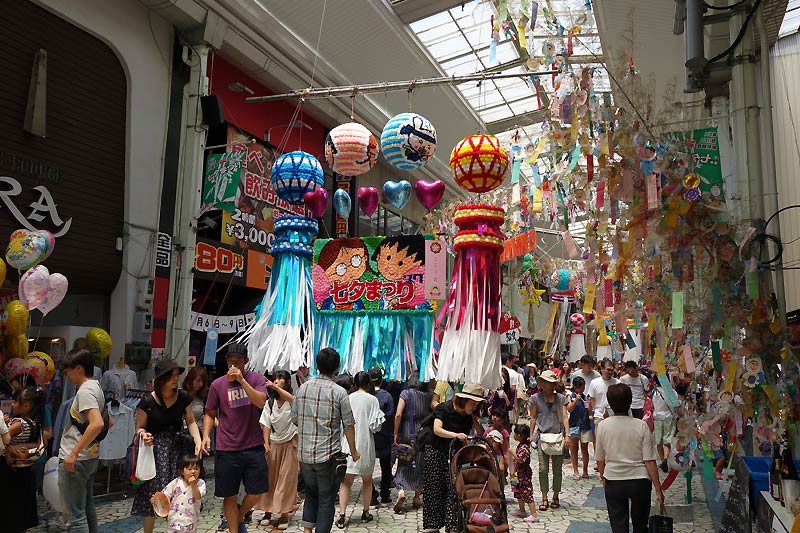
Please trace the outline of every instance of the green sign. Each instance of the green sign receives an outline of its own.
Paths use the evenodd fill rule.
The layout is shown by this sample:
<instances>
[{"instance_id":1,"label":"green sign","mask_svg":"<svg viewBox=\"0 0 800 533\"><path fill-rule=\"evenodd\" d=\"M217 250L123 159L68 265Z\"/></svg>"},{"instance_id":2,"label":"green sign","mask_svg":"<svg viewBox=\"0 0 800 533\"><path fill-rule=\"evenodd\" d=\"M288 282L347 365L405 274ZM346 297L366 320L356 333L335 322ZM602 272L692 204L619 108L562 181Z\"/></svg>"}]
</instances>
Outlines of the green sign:
<instances>
[{"instance_id":1,"label":"green sign","mask_svg":"<svg viewBox=\"0 0 800 533\"><path fill-rule=\"evenodd\" d=\"M692 131L668 133L666 137L675 151L686 153L692 158L693 162L689 167L700 176L700 188L702 192L710 194L713 199L721 199L723 188L722 170L720 164L720 156L718 134L716 126Z\"/></svg>"},{"instance_id":2,"label":"green sign","mask_svg":"<svg viewBox=\"0 0 800 533\"><path fill-rule=\"evenodd\" d=\"M202 211L207 211L213 209L219 209L230 212L235 210L235 201L245 156L247 151L236 151L220 154L212 154L207 156L205 176L202 197Z\"/></svg>"}]
</instances>

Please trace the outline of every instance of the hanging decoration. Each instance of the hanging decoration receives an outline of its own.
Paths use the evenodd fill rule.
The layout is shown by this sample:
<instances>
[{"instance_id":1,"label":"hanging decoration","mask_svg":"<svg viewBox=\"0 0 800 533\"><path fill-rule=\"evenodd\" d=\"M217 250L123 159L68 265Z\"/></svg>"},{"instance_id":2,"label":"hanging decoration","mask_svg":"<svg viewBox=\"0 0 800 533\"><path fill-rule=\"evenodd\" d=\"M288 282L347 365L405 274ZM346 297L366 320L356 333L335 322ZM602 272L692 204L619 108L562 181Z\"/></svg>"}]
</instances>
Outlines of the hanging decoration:
<instances>
[{"instance_id":1,"label":"hanging decoration","mask_svg":"<svg viewBox=\"0 0 800 533\"><path fill-rule=\"evenodd\" d=\"M436 130L428 119L415 113L401 113L389 120L385 126L380 138L381 150L388 163L399 169L408 171L418 169L426 165L434 153L437 141Z\"/></svg>"},{"instance_id":2,"label":"hanging decoration","mask_svg":"<svg viewBox=\"0 0 800 533\"><path fill-rule=\"evenodd\" d=\"M337 189L334 194L333 204L336 211L342 219L348 219L352 206L350 195L343 189Z\"/></svg>"},{"instance_id":3,"label":"hanging decoration","mask_svg":"<svg viewBox=\"0 0 800 533\"><path fill-rule=\"evenodd\" d=\"M401 211L409 202L412 186L407 180L402 180L398 182L390 181L385 182L383 189L384 194L391 205Z\"/></svg>"},{"instance_id":4,"label":"hanging decoration","mask_svg":"<svg viewBox=\"0 0 800 533\"><path fill-rule=\"evenodd\" d=\"M325 140L325 158L328 165L333 171L344 176L356 176L367 172L375 166L378 153L378 144L375 138L366 127L358 123L352 122L337 126L330 131Z\"/></svg>"},{"instance_id":5,"label":"hanging decoration","mask_svg":"<svg viewBox=\"0 0 800 533\"><path fill-rule=\"evenodd\" d=\"M497 138L491 135L476 135L465 138L454 147L450 157L450 166L453 171L455 180L458 185L469 192L478 193L488 192L499 187L505 176L509 163L509 156Z\"/></svg>"},{"instance_id":6,"label":"hanging decoration","mask_svg":"<svg viewBox=\"0 0 800 533\"><path fill-rule=\"evenodd\" d=\"M429 213L442 199L445 191L445 184L441 180L427 181L421 180L414 183L414 190L418 200Z\"/></svg>"},{"instance_id":7,"label":"hanging decoration","mask_svg":"<svg viewBox=\"0 0 800 533\"><path fill-rule=\"evenodd\" d=\"M278 157L273 164L271 171L271 184L278 196L293 205L303 205L306 193L312 193L324 185L324 175L322 167L318 160L311 154L301 151L292 151Z\"/></svg>"},{"instance_id":8,"label":"hanging decoration","mask_svg":"<svg viewBox=\"0 0 800 533\"><path fill-rule=\"evenodd\" d=\"M362 211L366 216L371 218L378 208L379 198L378 190L374 187L359 187L357 191L358 204Z\"/></svg>"},{"instance_id":9,"label":"hanging decoration","mask_svg":"<svg viewBox=\"0 0 800 533\"><path fill-rule=\"evenodd\" d=\"M260 305L255 320L240 338L247 343L249 356L248 368L261 373L279 370L296 370L302 366L308 366L314 355L314 325L311 277L311 265L312 243L319 230L316 220L298 216L285 216L276 219L274 224L275 238L271 251L274 258L269 286Z\"/></svg>"},{"instance_id":10,"label":"hanging decoration","mask_svg":"<svg viewBox=\"0 0 800 533\"><path fill-rule=\"evenodd\" d=\"M328 205L328 192L324 187L320 187L312 192L306 192L304 195L304 202L307 208L318 218L322 218L327 211Z\"/></svg>"},{"instance_id":11,"label":"hanging decoration","mask_svg":"<svg viewBox=\"0 0 800 533\"><path fill-rule=\"evenodd\" d=\"M504 210L498 207L482 204L458 206L455 212L454 222L461 230L454 235L455 260L450 294L445 312L446 325L438 360L437 380L478 383L488 388L495 388L501 386L500 365L500 336L499 332L501 289L500 255L503 249L503 235L500 228L504 221Z\"/></svg>"}]
</instances>

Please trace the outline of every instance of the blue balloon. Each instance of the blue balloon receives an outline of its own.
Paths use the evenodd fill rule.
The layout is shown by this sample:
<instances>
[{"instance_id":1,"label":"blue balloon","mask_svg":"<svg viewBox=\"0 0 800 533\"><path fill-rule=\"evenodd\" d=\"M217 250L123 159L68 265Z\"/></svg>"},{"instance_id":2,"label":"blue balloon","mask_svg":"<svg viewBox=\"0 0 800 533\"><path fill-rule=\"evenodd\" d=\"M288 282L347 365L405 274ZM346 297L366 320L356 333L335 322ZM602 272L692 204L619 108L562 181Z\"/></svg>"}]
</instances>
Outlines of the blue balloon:
<instances>
[{"instance_id":1,"label":"blue balloon","mask_svg":"<svg viewBox=\"0 0 800 533\"><path fill-rule=\"evenodd\" d=\"M410 199L412 187L409 181L405 180L398 181L400 182L388 181L383 186L384 193L389 202L397 209L401 210L406 206Z\"/></svg>"},{"instance_id":2,"label":"blue balloon","mask_svg":"<svg viewBox=\"0 0 800 533\"><path fill-rule=\"evenodd\" d=\"M336 211L342 218L348 218L351 211L352 205L351 199L348 193L342 189L337 189L333 198L333 204Z\"/></svg>"}]
</instances>

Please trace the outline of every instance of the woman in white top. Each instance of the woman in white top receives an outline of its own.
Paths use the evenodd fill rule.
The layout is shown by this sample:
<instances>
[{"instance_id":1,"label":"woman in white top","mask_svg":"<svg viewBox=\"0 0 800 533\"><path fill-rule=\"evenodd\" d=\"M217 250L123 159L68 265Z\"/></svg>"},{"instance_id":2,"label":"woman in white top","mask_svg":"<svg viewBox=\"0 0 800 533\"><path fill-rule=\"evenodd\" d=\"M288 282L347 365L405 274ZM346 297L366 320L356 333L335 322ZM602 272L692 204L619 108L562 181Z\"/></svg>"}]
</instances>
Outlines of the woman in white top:
<instances>
[{"instance_id":1,"label":"woman in white top","mask_svg":"<svg viewBox=\"0 0 800 533\"><path fill-rule=\"evenodd\" d=\"M385 415L381 410L377 399L374 395L374 388L368 374L362 371L357 373L353 379L355 391L350 394L349 399L355 423L355 443L361 457L357 462L349 458L345 477L341 484L339 494L340 514L336 522L337 527L341 529L345 528L345 513L350 494L350 490L356 475L360 475L363 483L362 499L363 503L362 522L368 522L374 520L369 511L373 488L372 477L375 466L376 454L373 434L379 431L385 419ZM342 442L342 452L349 453L349 446L343 437Z\"/></svg>"},{"instance_id":2,"label":"woman in white top","mask_svg":"<svg viewBox=\"0 0 800 533\"><path fill-rule=\"evenodd\" d=\"M633 526L633 533L647 533L651 499L651 487L655 489L658 504L664 505L664 495L661 489L657 468L654 438L644 421L628 416L632 398L631 388L624 384L616 384L609 387L606 393L607 400L614 414L597 426L595 454L600 475L604 487L609 519L613 533L629 533L629 521Z\"/></svg>"},{"instance_id":3,"label":"woman in white top","mask_svg":"<svg viewBox=\"0 0 800 533\"><path fill-rule=\"evenodd\" d=\"M293 400L290 374L285 371L276 371L274 381L267 380L268 400L262 412L260 423L263 429L264 445L269 470L269 490L264 494L254 508L265 511L265 519L270 520L273 514L281 515L276 528L282 530L287 529L290 515L295 508L299 467L297 448L298 430L291 418L291 404Z\"/></svg>"}]
</instances>

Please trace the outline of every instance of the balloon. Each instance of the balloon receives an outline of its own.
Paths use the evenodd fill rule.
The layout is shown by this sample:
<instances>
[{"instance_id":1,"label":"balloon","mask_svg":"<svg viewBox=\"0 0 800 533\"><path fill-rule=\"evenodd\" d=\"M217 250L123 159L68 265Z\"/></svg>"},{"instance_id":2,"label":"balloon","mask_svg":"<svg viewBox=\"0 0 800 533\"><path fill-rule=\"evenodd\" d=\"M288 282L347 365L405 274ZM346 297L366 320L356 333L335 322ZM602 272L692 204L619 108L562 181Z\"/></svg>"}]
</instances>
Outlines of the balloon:
<instances>
[{"instance_id":1,"label":"balloon","mask_svg":"<svg viewBox=\"0 0 800 533\"><path fill-rule=\"evenodd\" d=\"M34 359L40 361L44 365L45 371L45 376L40 385L48 384L54 375L55 371L55 366L53 361L51 357L47 354L38 350L33 352L29 353L26 359Z\"/></svg>"},{"instance_id":2,"label":"balloon","mask_svg":"<svg viewBox=\"0 0 800 533\"><path fill-rule=\"evenodd\" d=\"M37 265L25 272L20 279L18 289L20 300L29 310L37 309L46 298L49 282L50 271L43 265Z\"/></svg>"},{"instance_id":3,"label":"balloon","mask_svg":"<svg viewBox=\"0 0 800 533\"><path fill-rule=\"evenodd\" d=\"M6 362L3 372L7 379L10 380L14 377L24 372L23 369L25 363L23 358L17 357L10 359Z\"/></svg>"},{"instance_id":4,"label":"balloon","mask_svg":"<svg viewBox=\"0 0 800 533\"><path fill-rule=\"evenodd\" d=\"M371 217L377 209L379 200L378 190L374 187L359 187L357 191L358 202L361 209L367 217Z\"/></svg>"},{"instance_id":5,"label":"balloon","mask_svg":"<svg viewBox=\"0 0 800 533\"><path fill-rule=\"evenodd\" d=\"M320 187L314 191L304 193L304 200L305 204L308 208L316 217L321 218L324 216L328 205L328 193L326 189L322 187Z\"/></svg>"},{"instance_id":6,"label":"balloon","mask_svg":"<svg viewBox=\"0 0 800 533\"><path fill-rule=\"evenodd\" d=\"M10 301L6 308L6 315L5 326L9 333L16 335L22 334L27 330L29 319L29 310L18 300Z\"/></svg>"},{"instance_id":7,"label":"balloon","mask_svg":"<svg viewBox=\"0 0 800 533\"><path fill-rule=\"evenodd\" d=\"M411 184L406 180L402 180L398 182L388 181L383 186L384 193L391 204L397 209L402 210L407 204L410 198L411 188Z\"/></svg>"},{"instance_id":8,"label":"balloon","mask_svg":"<svg viewBox=\"0 0 800 533\"><path fill-rule=\"evenodd\" d=\"M6 278L6 265L4 261L0 257L0 286L2 286Z\"/></svg>"},{"instance_id":9,"label":"balloon","mask_svg":"<svg viewBox=\"0 0 800 533\"><path fill-rule=\"evenodd\" d=\"M47 367L45 362L35 357L26 357L23 362L22 369L23 372L33 377L33 378L38 385L43 385L45 381L47 373Z\"/></svg>"},{"instance_id":10,"label":"balloon","mask_svg":"<svg viewBox=\"0 0 800 533\"><path fill-rule=\"evenodd\" d=\"M336 211L340 217L347 219L351 211L352 205L351 199L348 193L342 189L338 189L334 194L333 204Z\"/></svg>"},{"instance_id":11,"label":"balloon","mask_svg":"<svg viewBox=\"0 0 800 533\"><path fill-rule=\"evenodd\" d=\"M10 266L19 270L26 270L38 264L47 258L52 253L55 242L53 235L49 231L43 230L29 231L24 229L20 229L12 233L6 252L6 260Z\"/></svg>"},{"instance_id":12,"label":"balloon","mask_svg":"<svg viewBox=\"0 0 800 533\"><path fill-rule=\"evenodd\" d=\"M49 276L48 287L44 301L37 307L45 316L60 304L67 292L68 286L68 281L66 277L59 273L54 273Z\"/></svg>"},{"instance_id":13,"label":"balloon","mask_svg":"<svg viewBox=\"0 0 800 533\"><path fill-rule=\"evenodd\" d=\"M108 333L104 330L100 328L91 328L86 335L87 348L96 355L104 360L110 354L112 347L112 341Z\"/></svg>"},{"instance_id":14,"label":"balloon","mask_svg":"<svg viewBox=\"0 0 800 533\"><path fill-rule=\"evenodd\" d=\"M7 346L9 355L14 358L21 358L26 356L29 350L28 338L26 334L19 334L17 335L13 335L8 338Z\"/></svg>"},{"instance_id":15,"label":"balloon","mask_svg":"<svg viewBox=\"0 0 800 533\"><path fill-rule=\"evenodd\" d=\"M441 201L445 191L445 184L440 180L435 180L431 182L421 180L414 183L414 187L415 193L420 203L429 211Z\"/></svg>"},{"instance_id":16,"label":"balloon","mask_svg":"<svg viewBox=\"0 0 800 533\"><path fill-rule=\"evenodd\" d=\"M55 456L47 460L44 469L44 475L42 488L44 497L56 512L62 512L60 495L58 483L58 472L59 458Z\"/></svg>"}]
</instances>

